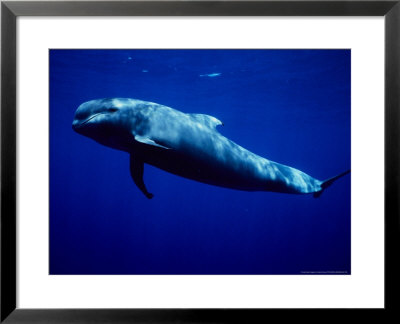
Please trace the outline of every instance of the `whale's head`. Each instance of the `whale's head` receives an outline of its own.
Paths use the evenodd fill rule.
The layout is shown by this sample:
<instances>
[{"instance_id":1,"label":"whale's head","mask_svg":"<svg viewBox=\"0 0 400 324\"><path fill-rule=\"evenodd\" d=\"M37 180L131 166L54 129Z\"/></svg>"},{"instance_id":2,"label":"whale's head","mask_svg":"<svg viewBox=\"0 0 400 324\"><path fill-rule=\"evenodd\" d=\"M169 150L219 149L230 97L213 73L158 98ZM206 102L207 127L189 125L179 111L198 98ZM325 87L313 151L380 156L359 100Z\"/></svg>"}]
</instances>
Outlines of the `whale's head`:
<instances>
[{"instance_id":1,"label":"whale's head","mask_svg":"<svg viewBox=\"0 0 400 324\"><path fill-rule=\"evenodd\" d=\"M132 140L131 128L132 120L134 113L135 105L134 100L123 98L114 98L112 99L99 99L88 101L82 104L77 108L72 125L72 128L78 133L93 139L101 144L121 150L126 150Z\"/></svg>"}]
</instances>

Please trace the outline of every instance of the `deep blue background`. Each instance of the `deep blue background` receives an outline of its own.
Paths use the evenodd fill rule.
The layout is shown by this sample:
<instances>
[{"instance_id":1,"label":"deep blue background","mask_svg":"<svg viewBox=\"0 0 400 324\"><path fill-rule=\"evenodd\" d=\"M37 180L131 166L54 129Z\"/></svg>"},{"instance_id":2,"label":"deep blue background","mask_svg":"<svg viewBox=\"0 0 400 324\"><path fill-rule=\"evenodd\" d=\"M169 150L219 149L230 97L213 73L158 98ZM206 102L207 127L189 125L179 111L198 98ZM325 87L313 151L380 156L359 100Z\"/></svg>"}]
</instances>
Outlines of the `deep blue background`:
<instances>
[{"instance_id":1,"label":"deep blue background","mask_svg":"<svg viewBox=\"0 0 400 324\"><path fill-rule=\"evenodd\" d=\"M349 50L50 50L50 274L298 274L309 271L350 273L350 175L345 176L326 190L320 198L265 192L244 192L210 186L185 179L146 165L144 178L149 191L156 195L152 200L147 200L130 179L129 157L126 153L108 148L74 132L71 125L76 108L85 101L105 97L128 97L160 103L185 112L209 114L223 121L226 126L217 128L223 134L242 146L268 159L295 167L319 179L329 178L350 168L350 68L351 54Z\"/></svg>"}]
</instances>

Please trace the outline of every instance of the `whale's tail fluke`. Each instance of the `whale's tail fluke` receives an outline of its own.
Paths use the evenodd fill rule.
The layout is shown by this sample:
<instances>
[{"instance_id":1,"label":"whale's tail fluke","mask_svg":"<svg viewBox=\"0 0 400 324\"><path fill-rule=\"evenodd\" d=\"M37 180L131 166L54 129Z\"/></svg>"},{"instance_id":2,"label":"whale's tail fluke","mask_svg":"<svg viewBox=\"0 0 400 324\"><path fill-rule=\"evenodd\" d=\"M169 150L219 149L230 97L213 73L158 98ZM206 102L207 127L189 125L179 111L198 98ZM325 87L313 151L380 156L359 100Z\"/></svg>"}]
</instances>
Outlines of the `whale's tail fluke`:
<instances>
[{"instance_id":1,"label":"whale's tail fluke","mask_svg":"<svg viewBox=\"0 0 400 324\"><path fill-rule=\"evenodd\" d=\"M352 170L348 170L338 175L326 180L322 182L320 186L321 186L321 190L318 191L313 194L314 198L316 198L320 197L324 190L328 187L334 182L338 179L348 174Z\"/></svg>"}]
</instances>

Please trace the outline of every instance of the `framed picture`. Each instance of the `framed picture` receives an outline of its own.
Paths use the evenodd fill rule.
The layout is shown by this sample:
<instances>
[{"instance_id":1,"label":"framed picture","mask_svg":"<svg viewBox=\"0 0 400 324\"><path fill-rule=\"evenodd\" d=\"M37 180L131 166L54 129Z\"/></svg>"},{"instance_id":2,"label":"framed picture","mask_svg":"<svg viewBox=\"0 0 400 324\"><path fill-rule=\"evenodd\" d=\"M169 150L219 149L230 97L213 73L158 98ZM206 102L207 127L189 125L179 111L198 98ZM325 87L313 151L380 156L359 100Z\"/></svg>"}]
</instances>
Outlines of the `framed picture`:
<instances>
[{"instance_id":1,"label":"framed picture","mask_svg":"<svg viewBox=\"0 0 400 324\"><path fill-rule=\"evenodd\" d=\"M399 5L397 1L240 2L236 1L19 2L7 1L2 2L2 80L1 319L7 322L139 322L143 321L222 322L247 321L269 316L273 309L314 312L318 309L375 309L377 317L396 311L398 281L395 266L399 247L398 204L398 163Z\"/></svg>"}]
</instances>

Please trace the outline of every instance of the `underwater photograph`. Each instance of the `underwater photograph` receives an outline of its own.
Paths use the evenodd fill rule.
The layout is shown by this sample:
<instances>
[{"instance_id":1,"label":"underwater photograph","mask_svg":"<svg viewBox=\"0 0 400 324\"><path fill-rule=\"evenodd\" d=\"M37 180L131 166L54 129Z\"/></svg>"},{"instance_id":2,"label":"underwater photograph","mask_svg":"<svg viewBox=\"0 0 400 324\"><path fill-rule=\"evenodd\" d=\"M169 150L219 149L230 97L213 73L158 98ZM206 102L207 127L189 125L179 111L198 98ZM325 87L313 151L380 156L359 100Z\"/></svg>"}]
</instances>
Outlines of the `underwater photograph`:
<instances>
[{"instance_id":1,"label":"underwater photograph","mask_svg":"<svg viewBox=\"0 0 400 324\"><path fill-rule=\"evenodd\" d=\"M351 275L351 49L49 49L49 275Z\"/></svg>"}]
</instances>

